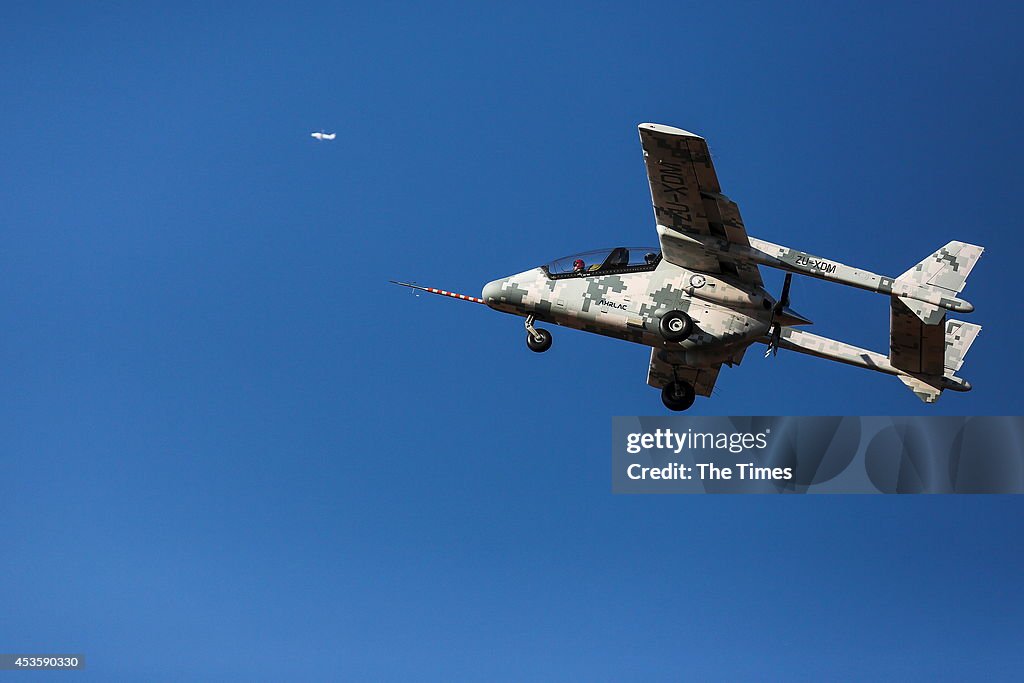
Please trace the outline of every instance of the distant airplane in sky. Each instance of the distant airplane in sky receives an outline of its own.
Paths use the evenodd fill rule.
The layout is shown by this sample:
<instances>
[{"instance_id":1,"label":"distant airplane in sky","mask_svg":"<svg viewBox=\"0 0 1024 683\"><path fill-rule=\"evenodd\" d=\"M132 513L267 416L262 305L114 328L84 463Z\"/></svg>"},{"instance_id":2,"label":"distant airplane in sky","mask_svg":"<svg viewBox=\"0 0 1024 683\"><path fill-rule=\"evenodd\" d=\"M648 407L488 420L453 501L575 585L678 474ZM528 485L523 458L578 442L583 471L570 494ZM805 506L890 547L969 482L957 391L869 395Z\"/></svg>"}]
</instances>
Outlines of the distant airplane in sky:
<instances>
[{"instance_id":1,"label":"distant airplane in sky","mask_svg":"<svg viewBox=\"0 0 1024 683\"><path fill-rule=\"evenodd\" d=\"M325 140L334 140L337 134L333 133L326 133L321 130L320 132L312 132L310 136L320 141Z\"/></svg>"}]
</instances>

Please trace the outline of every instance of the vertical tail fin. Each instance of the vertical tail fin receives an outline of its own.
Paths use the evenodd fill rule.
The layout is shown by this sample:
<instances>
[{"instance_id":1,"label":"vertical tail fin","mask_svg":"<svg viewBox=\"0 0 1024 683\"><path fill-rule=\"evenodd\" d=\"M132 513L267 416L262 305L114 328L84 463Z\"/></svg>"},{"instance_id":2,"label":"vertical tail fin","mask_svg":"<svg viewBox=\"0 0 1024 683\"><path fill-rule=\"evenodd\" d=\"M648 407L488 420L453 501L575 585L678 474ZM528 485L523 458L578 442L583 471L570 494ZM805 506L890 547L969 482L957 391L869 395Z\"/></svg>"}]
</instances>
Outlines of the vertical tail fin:
<instances>
[{"instance_id":1,"label":"vertical tail fin","mask_svg":"<svg viewBox=\"0 0 1024 683\"><path fill-rule=\"evenodd\" d=\"M937 291L939 296L955 298L965 286L967 278L984 251L983 247L952 240L947 244L908 270L896 279L894 290L898 290L902 286L921 287ZM905 299L904 304L926 325L937 325L942 322L946 311L940 306L913 299Z\"/></svg>"},{"instance_id":2,"label":"vertical tail fin","mask_svg":"<svg viewBox=\"0 0 1024 683\"><path fill-rule=\"evenodd\" d=\"M948 384L941 381L943 377L951 377L961 366L964 355L980 329L977 325L946 319L947 308L915 299L902 297L895 294L891 297L890 340L890 364L907 374L900 377L921 399L932 403ZM957 241L951 241L896 279L897 285L927 288L938 292L939 299L955 298L965 286L967 278L985 250L981 247Z\"/></svg>"},{"instance_id":3,"label":"vertical tail fin","mask_svg":"<svg viewBox=\"0 0 1024 683\"><path fill-rule=\"evenodd\" d=\"M933 403L937 401L944 388L921 378L908 375L900 375L897 377L923 401L927 403Z\"/></svg>"},{"instance_id":4,"label":"vertical tail fin","mask_svg":"<svg viewBox=\"0 0 1024 683\"><path fill-rule=\"evenodd\" d=\"M946 325L945 338L945 352L944 361L945 375L950 376L959 371L964 361L965 356L981 330L982 326L957 320L948 320Z\"/></svg>"},{"instance_id":5,"label":"vertical tail fin","mask_svg":"<svg viewBox=\"0 0 1024 683\"><path fill-rule=\"evenodd\" d=\"M942 374L900 374L899 379L906 385L923 401L930 403L935 402L945 387L960 391L970 390L970 384L954 375L962 366L965 356L981 330L981 326L956 320L947 320L944 337L945 343Z\"/></svg>"},{"instance_id":6,"label":"vertical tail fin","mask_svg":"<svg viewBox=\"0 0 1024 683\"><path fill-rule=\"evenodd\" d=\"M897 278L897 282L911 282L923 286L938 287L954 294L961 292L971 271L983 253L985 248L957 241L951 241Z\"/></svg>"}]
</instances>

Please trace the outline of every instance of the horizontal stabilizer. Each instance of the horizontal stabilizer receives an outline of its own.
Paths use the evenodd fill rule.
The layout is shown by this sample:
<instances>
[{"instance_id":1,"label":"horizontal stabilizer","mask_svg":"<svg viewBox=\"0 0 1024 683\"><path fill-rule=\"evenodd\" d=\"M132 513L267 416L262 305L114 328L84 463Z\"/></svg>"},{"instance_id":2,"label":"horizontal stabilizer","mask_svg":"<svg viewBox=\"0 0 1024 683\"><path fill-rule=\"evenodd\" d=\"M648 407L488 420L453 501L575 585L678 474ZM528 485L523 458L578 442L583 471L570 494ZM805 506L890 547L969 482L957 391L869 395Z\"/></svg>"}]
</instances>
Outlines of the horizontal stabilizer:
<instances>
[{"instance_id":1,"label":"horizontal stabilizer","mask_svg":"<svg viewBox=\"0 0 1024 683\"><path fill-rule=\"evenodd\" d=\"M905 372L942 376L944 367L945 345L945 310L934 306L939 318L931 322L922 318L919 308L928 304L892 296L890 315L890 348L889 359L893 366Z\"/></svg>"},{"instance_id":2,"label":"horizontal stabilizer","mask_svg":"<svg viewBox=\"0 0 1024 683\"><path fill-rule=\"evenodd\" d=\"M947 313L946 309L933 304L913 299L902 298L897 296L893 296L892 310L899 308L913 315L920 324L942 328ZM898 302L901 306L896 306Z\"/></svg>"}]
</instances>

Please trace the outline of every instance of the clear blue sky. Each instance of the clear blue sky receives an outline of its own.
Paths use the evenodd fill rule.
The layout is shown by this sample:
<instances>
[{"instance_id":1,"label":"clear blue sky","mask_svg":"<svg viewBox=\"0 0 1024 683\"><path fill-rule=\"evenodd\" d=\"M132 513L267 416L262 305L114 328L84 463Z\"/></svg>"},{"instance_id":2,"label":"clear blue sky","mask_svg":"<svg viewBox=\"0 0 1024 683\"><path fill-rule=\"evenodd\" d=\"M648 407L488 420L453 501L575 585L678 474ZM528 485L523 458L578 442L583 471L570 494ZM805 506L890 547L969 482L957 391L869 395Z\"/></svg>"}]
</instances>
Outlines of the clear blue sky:
<instances>
[{"instance_id":1,"label":"clear blue sky","mask_svg":"<svg viewBox=\"0 0 1024 683\"><path fill-rule=\"evenodd\" d=\"M898 274L952 238L988 247L965 292L984 328L963 371L977 388L927 407L891 378L784 352L769 362L752 352L694 412L725 414L1021 414L1020 218L1022 10L1008 4L727 4L439 4L427 9L387 3L290 3L210 10L210 3L6 3L0 11L0 371L0 651L79 651L91 660L85 679L632 680L1014 679L1023 664L1022 499L1001 497L613 497L610 492L610 416L663 412L657 392L645 386L647 349L559 328L549 354L527 352L519 318L386 285L394 277L476 294L485 282L577 250L656 241L636 123L653 120L706 135L725 191L739 203L751 234L888 274ZM886 299L798 278L792 306L816 321L814 331L881 350L888 340ZM337 131L335 142L316 144L309 131Z\"/></svg>"}]
</instances>

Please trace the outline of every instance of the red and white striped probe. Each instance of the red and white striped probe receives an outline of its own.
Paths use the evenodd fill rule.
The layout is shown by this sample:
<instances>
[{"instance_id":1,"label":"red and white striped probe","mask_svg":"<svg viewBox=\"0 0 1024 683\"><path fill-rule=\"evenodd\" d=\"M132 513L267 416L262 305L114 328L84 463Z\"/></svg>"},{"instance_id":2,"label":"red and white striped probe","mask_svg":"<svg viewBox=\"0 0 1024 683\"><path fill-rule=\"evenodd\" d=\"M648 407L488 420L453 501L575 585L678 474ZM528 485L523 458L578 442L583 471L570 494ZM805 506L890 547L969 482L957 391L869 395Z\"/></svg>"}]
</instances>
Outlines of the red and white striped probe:
<instances>
[{"instance_id":1,"label":"red and white striped probe","mask_svg":"<svg viewBox=\"0 0 1024 683\"><path fill-rule=\"evenodd\" d=\"M480 298L428 287L424 287L416 284L402 282L390 280L391 283L430 293L449 297L457 299L469 301L480 304L487 304L484 300Z\"/></svg>"}]
</instances>

